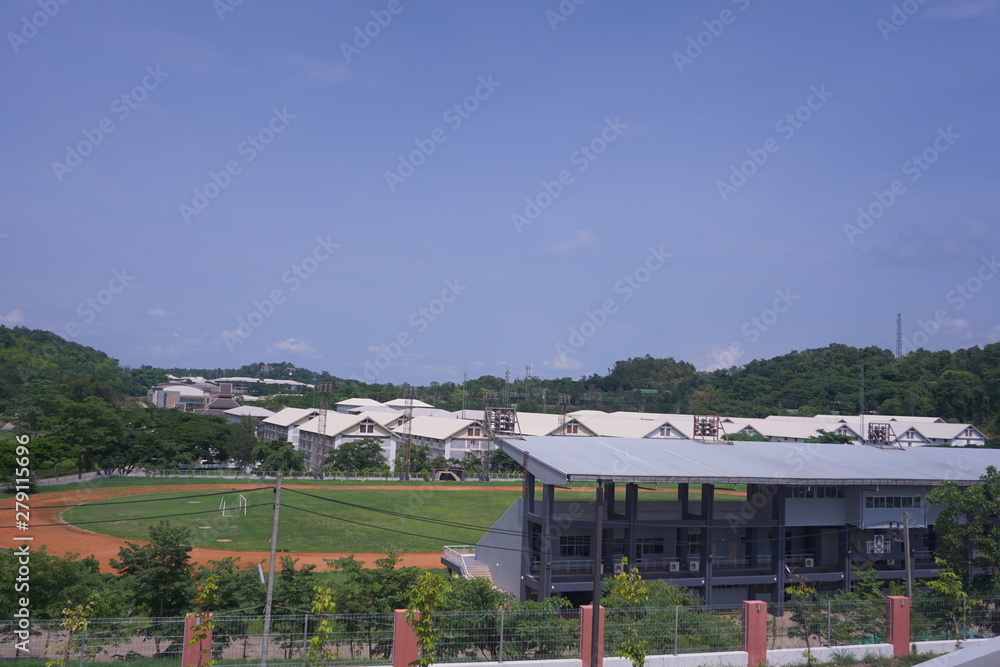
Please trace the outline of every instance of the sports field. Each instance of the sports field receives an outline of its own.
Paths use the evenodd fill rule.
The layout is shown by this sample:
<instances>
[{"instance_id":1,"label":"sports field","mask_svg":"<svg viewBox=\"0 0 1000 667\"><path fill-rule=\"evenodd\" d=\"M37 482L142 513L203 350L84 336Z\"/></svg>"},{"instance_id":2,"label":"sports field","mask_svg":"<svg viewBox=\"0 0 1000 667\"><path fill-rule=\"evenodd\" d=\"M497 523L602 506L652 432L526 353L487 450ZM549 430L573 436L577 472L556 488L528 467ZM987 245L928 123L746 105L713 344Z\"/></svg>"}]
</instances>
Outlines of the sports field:
<instances>
[{"instance_id":1,"label":"sports field","mask_svg":"<svg viewBox=\"0 0 1000 667\"><path fill-rule=\"evenodd\" d=\"M439 552L443 545L475 543L521 493L517 486L487 488L459 487L430 488L298 487L289 484L282 492L278 546L282 550L322 552L383 552L392 547L411 552ZM231 491L222 495L203 495L212 491L154 493L97 501L64 510L61 520L89 531L140 541L148 538L148 526L161 518L193 531L193 546L239 550L268 550L271 535L273 492L270 488L253 491ZM247 500L246 515L240 509L240 494ZM219 505L223 499L226 505L225 517Z\"/></svg>"}]
</instances>

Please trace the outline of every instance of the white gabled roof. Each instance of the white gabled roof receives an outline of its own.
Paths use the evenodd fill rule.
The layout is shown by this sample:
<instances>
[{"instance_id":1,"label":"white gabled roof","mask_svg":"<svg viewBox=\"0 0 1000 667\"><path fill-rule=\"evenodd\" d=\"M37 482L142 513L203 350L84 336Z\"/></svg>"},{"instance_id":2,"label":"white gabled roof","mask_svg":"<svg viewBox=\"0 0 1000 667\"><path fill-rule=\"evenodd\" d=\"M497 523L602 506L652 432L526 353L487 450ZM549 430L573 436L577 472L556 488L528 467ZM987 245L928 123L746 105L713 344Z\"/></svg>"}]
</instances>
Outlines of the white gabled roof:
<instances>
[{"instance_id":1,"label":"white gabled roof","mask_svg":"<svg viewBox=\"0 0 1000 667\"><path fill-rule=\"evenodd\" d=\"M747 424L768 438L787 438L804 440L813 437L817 437L821 428L828 431L835 431L837 427L834 423L809 421L803 422L783 420L751 419Z\"/></svg>"},{"instance_id":2,"label":"white gabled roof","mask_svg":"<svg viewBox=\"0 0 1000 667\"><path fill-rule=\"evenodd\" d=\"M931 423L927 422L919 423L914 423L896 423L892 424L894 433L898 438L907 431L911 429L915 430L927 439L952 440L960 436L966 429L971 428L981 437L985 439L985 436L974 427L966 423L959 424L945 423Z\"/></svg>"},{"instance_id":3,"label":"white gabled roof","mask_svg":"<svg viewBox=\"0 0 1000 667\"><path fill-rule=\"evenodd\" d=\"M404 408L411 404L412 407L431 408L434 406L417 399L407 399L400 398L385 402L385 405L392 407Z\"/></svg>"},{"instance_id":4,"label":"white gabled roof","mask_svg":"<svg viewBox=\"0 0 1000 667\"><path fill-rule=\"evenodd\" d=\"M548 435L553 433L558 430L560 423L560 415L556 414L536 413L526 413L518 412L517 417L520 433L526 435ZM466 413L475 412L482 414L482 411L468 411L467 409Z\"/></svg>"},{"instance_id":5,"label":"white gabled roof","mask_svg":"<svg viewBox=\"0 0 1000 667\"><path fill-rule=\"evenodd\" d=\"M269 417L275 414L274 412L260 407L252 406L241 406L239 407L225 410L226 414L238 416Z\"/></svg>"},{"instance_id":6,"label":"white gabled roof","mask_svg":"<svg viewBox=\"0 0 1000 667\"><path fill-rule=\"evenodd\" d=\"M339 401L334 405L346 405L362 407L371 406L382 406L383 404L373 399L367 398L351 398Z\"/></svg>"},{"instance_id":7,"label":"white gabled roof","mask_svg":"<svg viewBox=\"0 0 1000 667\"><path fill-rule=\"evenodd\" d=\"M576 418L579 422L598 436L624 438L645 438L653 432L658 432L661 425L668 422L666 418L655 421L643 419L636 419L618 418L611 415L604 416L591 415Z\"/></svg>"},{"instance_id":8,"label":"white gabled roof","mask_svg":"<svg viewBox=\"0 0 1000 667\"><path fill-rule=\"evenodd\" d=\"M465 430L471 425L478 423L477 420L456 419L425 416L416 416L409 422L393 429L393 433L399 436L404 436L408 433L414 437L419 437L440 440L445 440Z\"/></svg>"},{"instance_id":9,"label":"white gabled roof","mask_svg":"<svg viewBox=\"0 0 1000 667\"><path fill-rule=\"evenodd\" d=\"M310 418L309 417L318 413L318 409L306 408L296 408L286 407L262 421L264 423L287 427Z\"/></svg>"}]
</instances>

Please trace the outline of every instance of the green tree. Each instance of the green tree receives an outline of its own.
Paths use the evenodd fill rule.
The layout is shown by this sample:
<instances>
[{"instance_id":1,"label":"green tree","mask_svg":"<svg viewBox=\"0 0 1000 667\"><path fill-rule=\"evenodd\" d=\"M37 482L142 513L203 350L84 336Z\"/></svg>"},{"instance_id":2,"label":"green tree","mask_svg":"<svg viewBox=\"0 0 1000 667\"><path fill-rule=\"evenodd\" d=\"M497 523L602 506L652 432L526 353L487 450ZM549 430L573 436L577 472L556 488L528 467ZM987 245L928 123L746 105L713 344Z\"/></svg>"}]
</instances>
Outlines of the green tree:
<instances>
[{"instance_id":1,"label":"green tree","mask_svg":"<svg viewBox=\"0 0 1000 667\"><path fill-rule=\"evenodd\" d=\"M646 610L641 608L649 601L649 587L642 580L638 568L628 569L628 559L623 557L621 561L622 571L611 578L609 593L622 600L628 607L624 612L628 626L614 644L614 649L617 656L629 659L634 667L643 667L646 661L648 641L640 638L640 624Z\"/></svg>"},{"instance_id":2,"label":"green tree","mask_svg":"<svg viewBox=\"0 0 1000 667\"><path fill-rule=\"evenodd\" d=\"M381 440L377 438L366 438L345 442L330 453L325 460L325 468L329 471L355 473L380 472L387 472L389 468L382 447Z\"/></svg>"},{"instance_id":3,"label":"green tree","mask_svg":"<svg viewBox=\"0 0 1000 667\"><path fill-rule=\"evenodd\" d=\"M1000 588L996 581L1000 559L1000 474L994 466L989 466L979 482L967 488L961 488L951 481L938 485L927 497L928 502L943 505L935 524L935 531L938 535L939 544L937 555L945 561L951 570L957 573L963 581L972 582L971 590L976 593L996 594ZM972 568L981 568L985 572L973 578Z\"/></svg>"},{"instance_id":4,"label":"green tree","mask_svg":"<svg viewBox=\"0 0 1000 667\"><path fill-rule=\"evenodd\" d=\"M231 459L241 466L247 465L250 461L254 449L259 443L256 433L258 424L256 418L244 414L236 425L231 425L225 448L228 455Z\"/></svg>"},{"instance_id":5,"label":"green tree","mask_svg":"<svg viewBox=\"0 0 1000 667\"><path fill-rule=\"evenodd\" d=\"M139 545L129 542L119 549L118 557L110 561L111 566L123 577L136 608L153 617L174 617L181 616L193 607L195 589L190 556L192 535L189 529L161 521L149 529L149 545Z\"/></svg>"},{"instance_id":6,"label":"green tree","mask_svg":"<svg viewBox=\"0 0 1000 667\"><path fill-rule=\"evenodd\" d=\"M410 664L416 667L428 667L435 662L438 631L434 624L433 619L450 587L449 581L431 572L424 572L411 592L406 614L406 620L411 626L417 638L418 650L418 659Z\"/></svg>"},{"instance_id":7,"label":"green tree","mask_svg":"<svg viewBox=\"0 0 1000 667\"><path fill-rule=\"evenodd\" d=\"M303 452L296 451L292 445L284 440L258 444L253 450L251 456L254 461L259 462L262 470L281 472L300 471L305 470L305 456Z\"/></svg>"}]
</instances>

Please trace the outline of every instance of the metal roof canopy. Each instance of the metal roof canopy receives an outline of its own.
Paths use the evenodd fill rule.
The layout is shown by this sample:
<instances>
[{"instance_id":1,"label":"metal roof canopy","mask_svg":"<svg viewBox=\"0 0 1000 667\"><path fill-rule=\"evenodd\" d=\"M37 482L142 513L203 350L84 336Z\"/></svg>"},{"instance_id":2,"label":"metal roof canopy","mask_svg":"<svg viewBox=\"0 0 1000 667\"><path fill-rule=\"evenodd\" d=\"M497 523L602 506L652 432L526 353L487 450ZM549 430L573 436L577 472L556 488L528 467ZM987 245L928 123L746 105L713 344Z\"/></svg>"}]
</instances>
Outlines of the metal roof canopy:
<instances>
[{"instance_id":1,"label":"metal roof canopy","mask_svg":"<svg viewBox=\"0 0 1000 667\"><path fill-rule=\"evenodd\" d=\"M976 483L991 465L1000 468L1000 450L984 449L917 447L902 449L883 449L868 446L808 443L771 443L735 441L730 444L705 444L691 440L631 438L546 436L526 436L522 439L500 439L500 447L519 463L528 452L528 471L544 484L563 486L573 482L610 481L625 483L743 483L797 485L891 485L924 486L951 481L963 486Z\"/></svg>"}]
</instances>

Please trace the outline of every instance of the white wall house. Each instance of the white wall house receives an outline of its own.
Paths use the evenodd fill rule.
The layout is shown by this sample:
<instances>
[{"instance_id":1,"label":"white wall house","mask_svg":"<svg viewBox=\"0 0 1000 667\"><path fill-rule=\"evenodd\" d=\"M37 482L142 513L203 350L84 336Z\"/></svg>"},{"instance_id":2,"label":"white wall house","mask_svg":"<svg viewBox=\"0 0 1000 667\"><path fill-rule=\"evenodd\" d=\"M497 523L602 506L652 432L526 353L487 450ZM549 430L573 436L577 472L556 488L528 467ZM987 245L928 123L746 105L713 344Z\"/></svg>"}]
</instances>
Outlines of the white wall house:
<instances>
[{"instance_id":1,"label":"white wall house","mask_svg":"<svg viewBox=\"0 0 1000 667\"><path fill-rule=\"evenodd\" d=\"M416 416L408 423L404 423L392 429L396 448L400 448L407 437L413 445L426 445L428 449L428 458L433 459L440 456L447 458L463 459L469 456L481 456L483 452L490 450L490 443L480 420L457 419L423 416Z\"/></svg>"},{"instance_id":2,"label":"white wall house","mask_svg":"<svg viewBox=\"0 0 1000 667\"><path fill-rule=\"evenodd\" d=\"M306 423L319 413L319 409L297 408L286 407L261 422L261 439L267 442L284 439L297 447L299 438L299 427Z\"/></svg>"},{"instance_id":3,"label":"white wall house","mask_svg":"<svg viewBox=\"0 0 1000 667\"><path fill-rule=\"evenodd\" d=\"M381 441L383 453L390 467L394 458L394 452L390 442L392 434L391 429L397 425L401 415L382 412L363 412L359 414L346 414L327 410L325 421L318 415L298 428L299 436L298 449L311 458L317 448L322 448L324 459L331 452L347 442L369 438L374 438Z\"/></svg>"}]
</instances>

